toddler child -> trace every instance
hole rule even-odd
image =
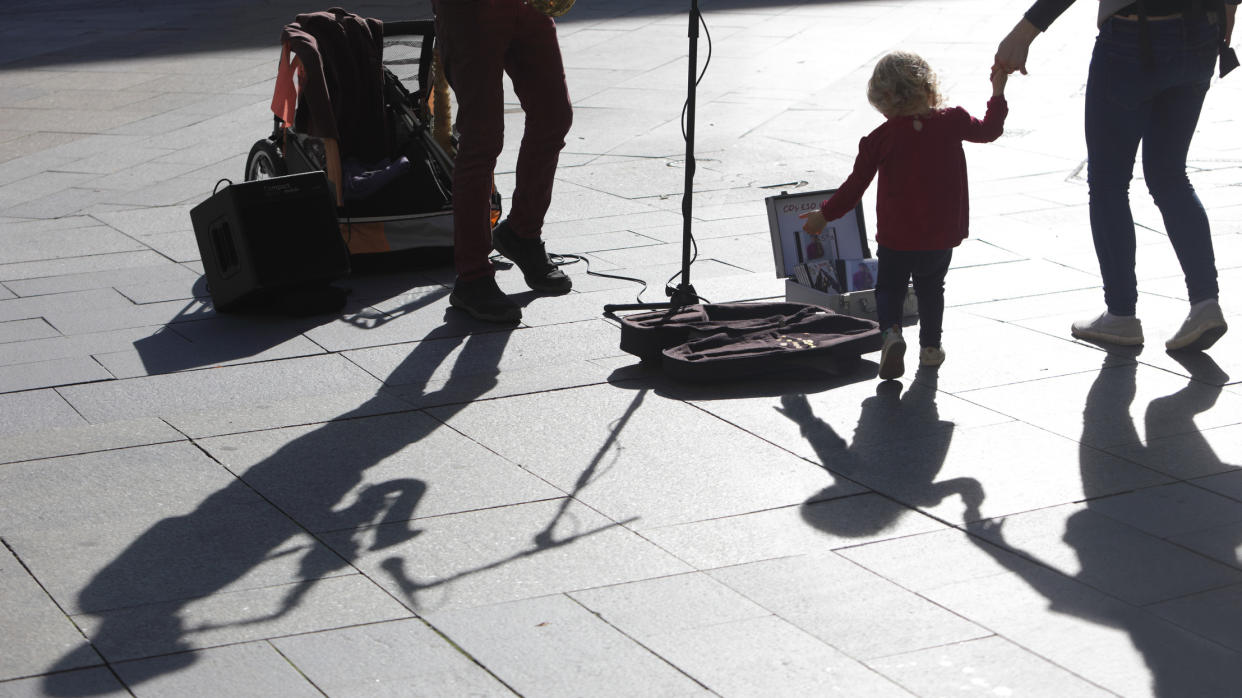
[[[921,57],[901,50],[881,57],[868,84],[868,100],[887,120],[861,140],[853,171],[832,197],[823,202],[819,210],[803,214],[805,232],[816,234],[828,223],[853,210],[878,171],[876,231],[878,270],[875,292],[879,324],[884,334],[878,377],[887,380],[903,376],[905,344],[902,334],[902,308],[911,278],[918,302],[920,319],[920,365],[939,366],[946,357],[941,347],[945,279],[954,249],[967,237],[969,219],[967,173],[962,141],[991,142],[1001,136],[1008,109],[1003,93],[1008,73],[992,70],[993,94],[982,122],[960,107],[944,108],[935,73]]]

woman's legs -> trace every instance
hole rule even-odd
[[[1209,223],[1205,210],[1186,174],[1186,158],[1212,74],[1214,55],[1208,46],[1196,53],[1189,49],[1185,56],[1184,81],[1157,94],[1152,102],[1148,126],[1143,139],[1143,169],[1148,188],[1162,215],[1166,230],[1185,276],[1191,304],[1218,297],[1217,273]]]
[[[1129,188],[1139,144],[1146,129],[1150,114],[1149,87],[1144,79],[1137,51],[1137,36],[1115,26],[1121,21],[1113,19],[1102,26],[1091,60],[1086,93],[1085,128],[1088,162],[1089,207],[1092,235],[1104,287],[1105,301],[1109,313],[1116,316],[1134,316],[1137,299],[1137,282],[1135,274],[1135,231],[1129,200]]]
[[[1214,28],[1205,21],[1188,26],[1181,20],[1152,22],[1152,65],[1144,66],[1139,48],[1135,23],[1114,19],[1102,26],[1093,55],[1088,81],[1085,118],[1092,232],[1104,282],[1106,306],[1112,315],[1133,316],[1138,293],[1134,267],[1135,238],[1128,193],[1138,146],[1142,141],[1144,174],[1149,190],[1162,213],[1168,234],[1183,269],[1192,303],[1217,296],[1216,271],[1207,216],[1186,175],[1186,159],[1215,62]]]
[[[1144,177],[1159,209],[1185,277],[1192,308],[1191,316],[1166,347],[1206,349],[1226,328],[1215,301],[1219,291],[1208,218],[1186,175],[1186,157],[1215,64],[1215,28],[1205,21],[1187,22],[1180,19],[1151,22],[1151,61],[1145,61],[1139,46],[1137,24],[1113,18],[1104,24],[1097,39],[1088,80],[1085,119],[1092,233],[1104,285],[1107,313],[1089,321],[1074,323],[1073,334],[1078,337],[1128,344],[1142,343],[1142,332],[1136,317],[1135,236],[1128,195],[1138,143],[1142,141]]]

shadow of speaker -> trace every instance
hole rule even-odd
[[[350,272],[350,256],[339,229],[333,189],[322,171],[318,171],[229,185],[192,209],[190,213],[212,303],[218,311],[297,308],[301,296],[322,311],[325,288]]]

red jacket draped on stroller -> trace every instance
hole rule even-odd
[[[453,163],[451,152],[431,135],[432,106],[429,102],[434,50],[434,23],[429,20],[382,22],[333,8],[299,15],[283,29],[281,55],[271,107],[276,121],[272,135],[254,145],[247,161],[246,178],[251,180],[317,170],[324,171],[335,189],[341,231],[352,255],[427,247],[450,248],[453,243],[451,190]]]
[[[359,17],[340,8],[332,8],[326,11],[299,15],[282,30],[282,54],[272,106],[273,113],[306,134],[338,141],[342,158],[354,156],[366,162],[377,161],[385,156],[387,149],[384,136],[388,131],[383,89],[383,24],[378,20]],[[295,71],[301,85],[302,119],[297,118],[298,89],[294,82]],[[289,60],[291,51],[300,63],[300,70]]]

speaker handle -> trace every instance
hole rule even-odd
[[[240,268],[240,261],[231,227],[226,219],[221,219],[210,227],[210,236],[212,245],[217,261],[221,278],[226,279],[232,277]]]

